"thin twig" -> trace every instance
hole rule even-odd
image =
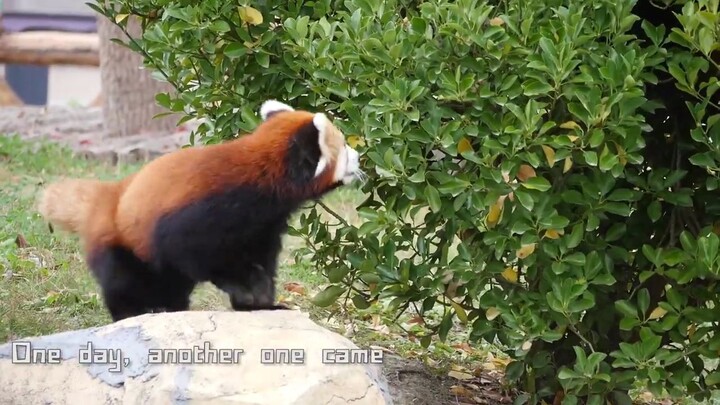
[[[595,351],[590,341],[586,339],[572,323],[568,323],[569,327],[572,332],[581,339],[582,342],[586,344],[593,354]]]
[[[333,210],[329,208],[326,204],[321,201],[318,200],[317,203],[319,205],[327,212],[337,219],[338,220],[345,226],[350,226],[349,223]]]

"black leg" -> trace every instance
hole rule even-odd
[[[127,250],[119,247],[112,247],[99,250],[93,254],[88,262],[101,288],[105,305],[114,322],[127,318],[136,316],[151,312],[158,306],[158,298],[162,297],[156,276],[148,266]]]
[[[104,301],[113,321],[114,322],[151,312],[149,308],[143,306],[139,303],[134,303],[128,302],[127,298],[122,296],[122,294],[104,293]]]
[[[190,297],[196,285],[195,282],[185,275],[165,267],[157,276],[153,288],[155,291],[155,303],[154,312],[172,312],[185,311],[189,309]]]
[[[275,304],[275,288],[273,272],[267,272],[262,266],[254,265],[250,271],[238,271],[230,275],[225,274],[221,277],[214,278],[212,281],[216,286],[228,294],[233,309],[237,311],[268,310],[285,310],[290,309],[281,304]]]

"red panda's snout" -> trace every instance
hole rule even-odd
[[[332,179],[334,183],[349,184],[356,180],[364,181],[366,176],[360,167],[359,158],[359,153],[348,145],[342,132],[336,127],[332,123],[324,113],[316,113],[313,119],[313,123],[319,129],[319,138],[320,148],[322,155],[316,171],[316,176],[320,175],[328,165],[333,165],[333,175]]]
[[[343,149],[336,165],[336,169],[334,179],[345,184],[349,184],[356,180],[359,181],[364,182],[367,177],[360,167],[359,157],[359,153],[348,145],[346,145]]]

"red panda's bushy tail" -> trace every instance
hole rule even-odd
[[[50,184],[43,190],[38,200],[37,208],[40,214],[51,224],[65,231],[75,234],[82,233],[90,216],[92,211],[96,209],[96,205],[106,198],[116,194],[112,192],[120,185],[116,182],[111,182],[89,179],[65,179]]]

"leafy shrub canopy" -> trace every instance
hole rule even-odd
[[[364,166],[373,176],[364,189],[370,197],[358,208],[365,222],[359,227],[324,222],[313,207],[294,231],[311,241],[309,253],[333,284],[314,298],[323,307],[346,295],[360,309],[386,298],[391,309],[417,308],[421,315],[440,310],[439,322],[415,332],[427,346],[435,333],[443,340],[455,321],[468,326],[471,337],[501,344],[513,358],[505,373],[525,391],[518,402],[550,401],[562,390],[565,403],[629,403],[627,392],[639,381],[653,392],[701,398],[720,385],[720,371],[711,364],[720,355],[720,294],[718,174],[720,167],[720,116],[718,96],[718,0],[666,1],[664,9],[645,3],[601,0],[411,1],[395,0],[313,1],[261,1],[243,6],[220,0],[114,0],[109,8],[100,0],[93,7],[123,27],[130,15],[143,19],[144,34],[128,45],[146,56],[146,63],[178,89],[178,94],[159,94],[156,100],[170,110],[209,119],[196,134],[205,142],[216,142],[254,129],[258,104],[269,98],[279,98],[298,107],[333,111],[339,126],[364,153]]]

